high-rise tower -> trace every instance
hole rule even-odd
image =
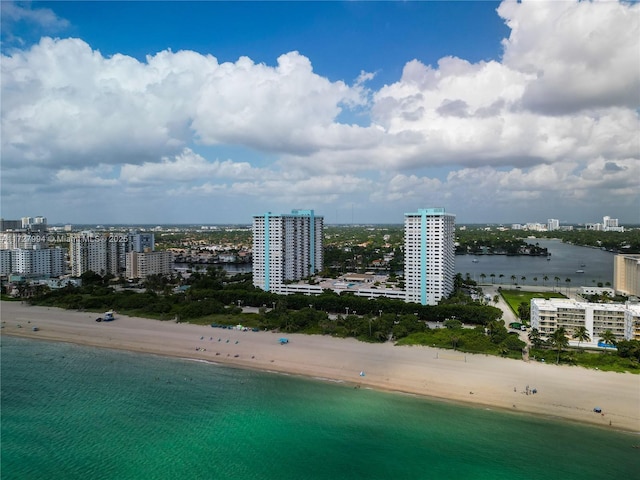
[[[428,305],[435,305],[453,292],[455,269],[455,215],[445,213],[445,208],[420,209],[415,213],[405,213],[404,269],[406,296],[406,301]]]
[[[292,210],[291,214],[273,214],[269,212],[263,215],[253,217],[253,285],[267,291],[278,292],[285,282],[299,280],[314,274],[323,269],[323,217],[315,215],[313,210]]]
[[[79,276],[88,271],[92,271],[102,276],[109,274],[116,276],[120,276],[124,273],[125,267],[124,259],[127,242],[127,238],[123,235],[108,235],[85,231],[70,236],[69,241],[69,249],[71,268],[73,276]]]

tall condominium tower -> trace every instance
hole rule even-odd
[[[84,232],[81,234],[76,234],[70,237],[70,261],[73,276],[79,276],[88,271],[92,271],[100,275],[104,275],[108,273],[107,248],[107,240],[105,237],[88,232]]]
[[[135,252],[139,253],[146,252],[153,252],[155,249],[155,244],[154,233],[149,232],[147,233],[141,233],[137,231],[132,231],[128,233],[127,249],[126,247],[127,252]]]
[[[455,269],[455,215],[445,213],[444,208],[419,209],[416,213],[405,213],[405,235],[404,250],[405,262],[404,271],[406,291],[406,301],[428,305],[436,305],[440,300],[453,292]]]
[[[11,273],[15,273],[34,276],[53,277],[57,277],[65,274],[66,268],[65,258],[66,252],[63,248],[43,248],[39,245],[36,245],[31,248],[22,248],[0,249],[0,275],[7,275]]]
[[[92,271],[102,276],[109,274],[116,276],[122,275],[125,270],[125,250],[127,242],[126,236],[122,235],[116,235],[114,236],[89,232],[81,232],[70,237],[69,248],[71,268],[73,276],[79,276],[88,271]]]
[[[263,215],[253,217],[253,285],[266,291],[278,293],[285,282],[299,280],[323,269],[323,216],[315,216],[314,210],[292,210],[291,214],[273,214],[269,212]]]

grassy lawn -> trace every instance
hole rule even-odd
[[[514,314],[518,315],[518,306],[523,302],[529,304],[532,298],[566,298],[566,296],[558,292],[554,292],[550,291],[546,292],[533,292],[522,290],[508,290],[502,289],[500,293],[510,307]]]

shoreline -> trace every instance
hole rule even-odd
[[[215,364],[298,376],[377,390],[415,395],[442,401],[450,401],[468,406],[523,413],[545,418],[555,418],[640,434],[640,375],[588,370],[580,367],[560,366],[415,346],[396,346],[390,343],[368,344],[352,339],[343,339],[324,336],[231,330],[205,326],[116,315],[116,320],[109,322],[95,322],[96,314],[1,301],[2,334],[30,339],[65,342],[87,346],[147,353]],[[279,338],[286,335],[290,342],[280,346]],[[594,406],[602,407],[602,414],[593,413]],[[537,394],[530,394],[535,387]]]

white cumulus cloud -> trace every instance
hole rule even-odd
[[[352,85],[329,79],[313,69],[313,60],[295,51],[283,52],[271,66],[245,57],[221,64],[211,53],[163,50],[142,60],[119,54],[107,57],[79,38],[54,39],[45,37],[28,49],[14,49],[1,55],[1,137],[3,197],[16,208],[20,190],[52,199],[63,187],[70,191],[122,188],[129,202],[137,195],[190,199],[208,196],[238,205],[238,199],[253,199],[257,205],[315,204],[340,207],[346,202],[371,202],[374,212],[390,207],[408,209],[448,202],[473,212],[484,200],[506,209],[532,202],[549,205],[587,206],[595,200],[612,208],[637,205],[640,151],[640,4],[608,1],[505,1],[496,10],[511,32],[502,42],[503,58],[474,62],[448,55],[431,66],[418,58],[406,63],[399,79],[374,91],[366,85],[376,74],[362,71]],[[60,27],[65,23],[52,12],[3,3],[2,14]],[[263,158],[258,167],[238,154],[208,159],[207,147],[231,147]],[[350,110],[369,119],[359,125],[340,122]]]

